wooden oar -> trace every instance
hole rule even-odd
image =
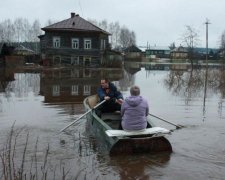
[[[80,119],[86,115],[90,112],[95,109],[106,101],[107,100],[104,100],[102,101],[98,104],[95,106],[94,107],[94,108],[89,110],[82,115],[78,118],[62,129],[59,131],[62,132],[66,129],[72,125]]]
[[[150,116],[157,118],[163,121],[175,126],[177,130],[178,129],[179,129],[183,127],[184,126],[174,124],[174,123],[168,121],[159,117],[149,113]]]

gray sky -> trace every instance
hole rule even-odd
[[[35,19],[39,19],[42,25],[45,26],[48,19],[59,21],[69,18],[71,12],[75,12],[85,19],[94,19],[98,21],[107,20],[109,23],[118,21],[120,25],[124,25],[136,33],[137,43],[138,46],[146,46],[147,42],[152,46],[167,46],[173,42],[175,42],[176,46],[181,45],[181,36],[185,30],[185,26],[189,25],[196,29],[200,37],[199,36],[200,41],[199,46],[204,47],[206,46],[206,25],[204,24],[207,17],[211,23],[209,26],[209,47],[218,47],[221,34],[225,29],[225,0],[1,0],[0,13],[0,21],[7,19],[13,20],[18,17],[27,18],[32,23]]]

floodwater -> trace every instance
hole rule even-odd
[[[40,180],[45,171],[49,179],[73,179],[100,179],[104,180],[135,179],[185,180],[214,179],[219,180],[225,178],[225,74],[225,70],[221,67],[211,66],[207,69],[198,67],[192,71],[187,65],[160,65],[154,64],[142,65],[133,63],[125,65],[125,69],[65,69],[18,70],[6,69],[0,69],[0,148],[1,152],[0,177],[3,178],[3,165],[4,153],[10,151],[14,169],[20,169],[24,163],[23,174],[35,174]],[[60,130],[82,115],[84,111],[82,100],[89,95],[95,94],[101,77],[107,77],[113,81],[123,93],[124,97],[128,96],[130,86],[135,84],[141,86],[141,94],[148,99],[150,107],[150,113],[178,125],[182,124],[183,128],[179,129],[156,118],[151,117],[156,125],[172,130],[174,131],[165,137],[171,142],[174,151],[170,154],[166,153],[127,155],[110,157],[107,152],[89,131],[86,126],[86,118],[81,119],[63,133],[59,133]],[[8,145],[11,136],[11,147]]]

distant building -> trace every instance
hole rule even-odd
[[[180,45],[179,47],[172,49],[170,55],[171,55],[171,59],[187,59],[189,58],[189,54],[188,47],[184,47]],[[198,60],[202,60],[206,59],[207,50],[206,48],[194,47],[193,50],[193,54],[192,58]],[[220,58],[219,53],[219,49],[212,48],[208,48],[208,59],[214,60],[218,60]]]
[[[150,46],[149,48],[148,46],[148,50],[147,48],[145,54],[146,54],[146,58],[154,59],[163,58],[169,58],[170,56],[170,51],[169,47],[165,46]]]
[[[30,49],[23,46],[24,45],[19,45],[19,46],[15,48],[13,54],[16,55],[23,55],[24,56],[29,55],[33,55],[36,53],[34,51]]]
[[[188,57],[188,49],[186,47],[180,46],[178,47],[177,47],[172,50],[171,49],[170,55],[171,59],[187,59]]]
[[[138,46],[133,45],[124,49],[125,60],[132,60],[141,61],[142,55],[142,50],[137,47]]]
[[[219,49],[213,48],[208,48],[208,59],[212,60],[216,60],[220,59],[220,53]],[[205,48],[194,48],[195,58],[196,59],[206,59],[207,49]]]
[[[41,52],[41,58],[44,63],[51,65],[73,65],[86,66],[99,65],[103,63],[103,56],[105,51],[110,48],[108,37],[110,34],[82,18],[78,14],[72,13],[70,18],[51,25],[41,29],[46,33],[43,35],[39,36],[40,40]]]

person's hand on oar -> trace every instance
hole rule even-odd
[[[121,106],[123,102],[123,99],[116,99],[116,103],[120,104]]]

